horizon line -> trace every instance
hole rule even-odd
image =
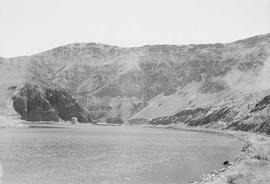
[[[87,44],[104,45],[113,47],[124,48],[122,49],[140,48],[150,46],[180,46],[199,45],[205,45],[224,44],[229,44],[233,43],[247,39],[263,36],[270,35],[270,32],[266,32],[268,33],[257,34],[253,36],[237,39],[238,40],[227,42],[216,42],[208,43],[210,42],[204,43],[197,43],[179,44],[160,43],[152,44],[146,44],[138,46],[120,46],[112,44],[108,44],[101,42],[95,42],[91,41],[87,42],[72,42],[54,47],[52,47],[49,49],[44,49],[43,51],[32,54],[21,55],[9,57],[4,57],[0,56],[0,58],[9,59],[20,57],[27,57],[37,55],[54,49],[66,46],[78,44]]]

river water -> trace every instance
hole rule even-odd
[[[241,143],[232,137],[206,133],[168,129],[133,127],[109,126],[89,126],[91,125],[68,128],[40,128],[0,129],[0,164],[3,170],[2,184],[85,184],[120,184],[124,183],[131,184],[157,184],[188,183],[188,181],[196,179],[202,175],[220,167],[225,160],[233,160],[240,152]]]

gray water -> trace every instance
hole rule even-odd
[[[222,167],[223,161],[235,158],[240,152],[241,143],[234,138],[230,137],[206,133],[165,129],[146,128],[140,127],[79,126],[75,128],[48,128],[0,129],[0,161],[4,171],[2,179],[2,184],[77,184],[81,183],[98,184],[119,184],[123,183],[132,184],[150,184],[185,183],[213,170]]]

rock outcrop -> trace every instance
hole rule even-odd
[[[20,114],[23,119],[29,121],[58,121],[61,119],[66,121],[70,121],[73,117],[77,117],[79,122],[90,122],[90,119],[88,115],[88,112],[83,109],[76,101],[72,96],[68,94],[65,90],[54,87],[44,87],[34,84],[26,83],[12,99],[13,101],[13,106],[16,112]]]

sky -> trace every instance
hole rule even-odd
[[[177,45],[186,44],[217,43],[217,42],[226,43],[261,34],[270,33],[270,0],[0,0],[0,57],[11,57],[34,54],[66,44],[78,42],[94,42],[120,46],[125,47],[133,47],[156,44],[173,44]]]

